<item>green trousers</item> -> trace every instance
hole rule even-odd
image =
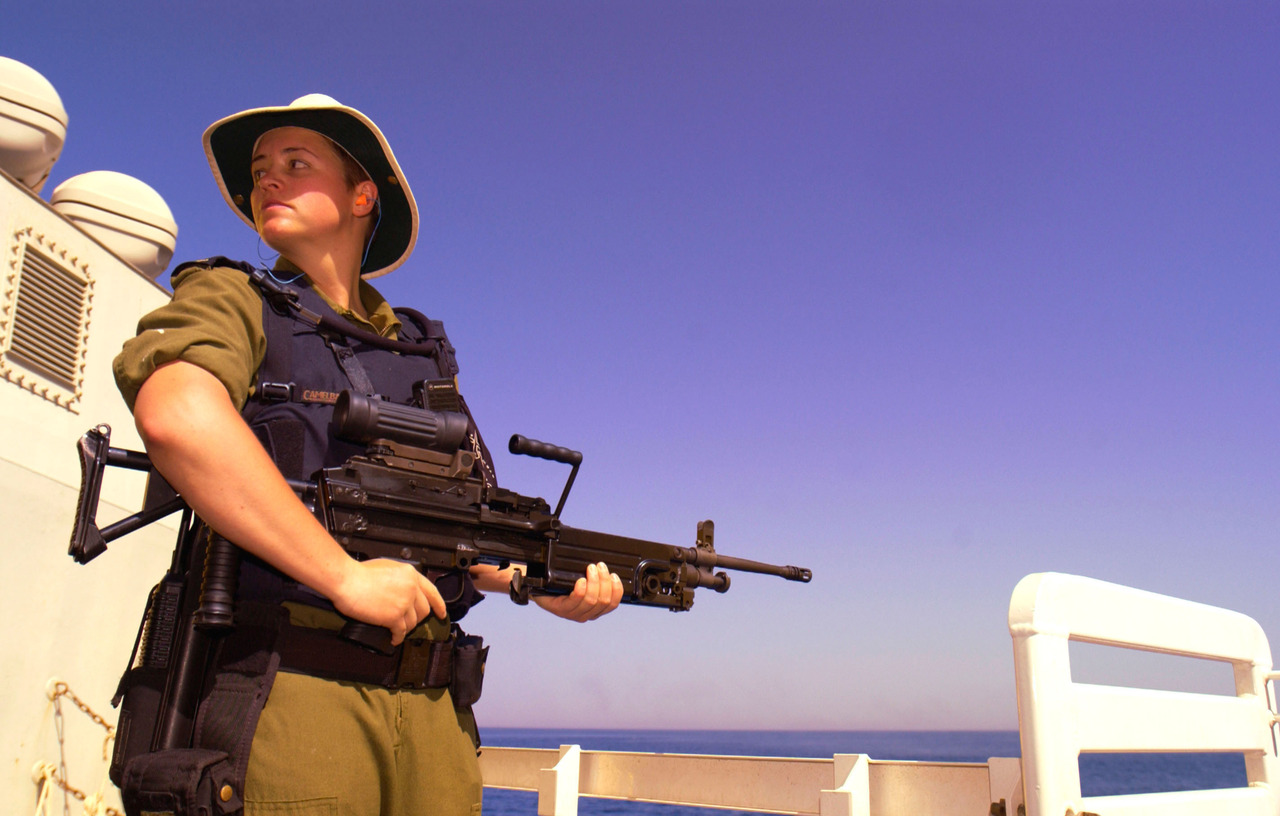
[[[447,689],[396,690],[356,683],[339,682],[283,672],[278,675],[262,713],[252,746],[245,788],[245,816],[476,816],[480,813],[482,789],[470,717],[455,711]]]

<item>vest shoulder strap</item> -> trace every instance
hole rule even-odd
[[[435,343],[438,350],[436,357],[442,376],[455,377],[459,371],[455,350],[448,338],[442,321],[431,320],[417,310],[406,307],[396,307],[393,311],[401,320],[403,326],[412,326],[421,339]]]
[[[455,349],[450,342],[441,321],[429,319],[417,310],[401,307],[393,309],[402,324],[405,340],[386,338],[358,327],[334,315],[309,309],[303,304],[298,291],[276,279],[264,268],[245,261],[238,261],[221,255],[204,259],[186,262],[175,268],[173,275],[191,267],[211,268],[218,267],[234,268],[243,271],[264,300],[264,331],[267,336],[268,347],[286,356],[275,361],[287,370],[290,366],[287,338],[292,335],[286,324],[272,317],[271,312],[279,317],[300,320],[324,331],[370,345],[404,354],[433,357],[443,376],[454,377],[459,371]]]
[[[215,256],[205,259],[184,262],[174,269],[171,278],[192,267],[207,269],[221,267],[237,269],[243,272],[278,314],[287,314],[291,307],[297,308],[298,295],[286,285],[274,279],[263,269],[247,261],[240,261],[221,256]]]
[[[245,261],[237,261],[221,255],[184,263],[175,268],[174,274],[193,266],[205,268],[226,267],[239,269],[245,273],[272,311],[282,316],[290,316],[337,335],[354,339],[365,344],[409,355],[437,357],[442,366],[456,373],[456,356],[440,321],[431,321],[412,309],[395,309],[404,322],[404,315],[410,315],[410,322],[419,329],[419,337],[408,342],[384,337],[356,326],[334,315],[314,311],[303,304],[297,291],[276,279],[264,268]]]

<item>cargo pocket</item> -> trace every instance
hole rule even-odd
[[[338,816],[339,812],[338,801],[336,797],[320,797],[290,801],[268,802],[245,802],[244,816]]]

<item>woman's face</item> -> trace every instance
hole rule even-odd
[[[360,240],[360,230],[354,230],[356,192],[346,182],[342,160],[328,139],[316,132],[296,127],[285,127],[269,131],[260,137],[254,149],[251,166],[254,183],[251,200],[254,224],[264,241],[275,250],[287,255],[302,242],[317,246],[336,241]]]

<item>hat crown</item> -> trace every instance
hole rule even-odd
[[[291,108],[324,108],[345,107],[334,98],[325,94],[317,93],[311,93],[298,98],[292,101],[289,106]]]

